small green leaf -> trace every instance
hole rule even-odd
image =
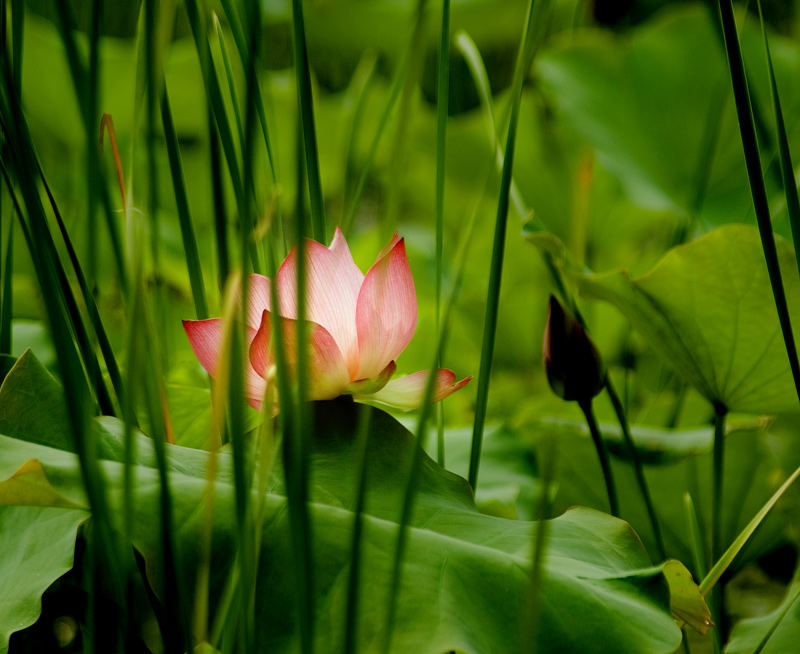
[[[713,624],[709,610],[703,597],[687,568],[679,561],[673,559],[665,562],[663,566],[663,573],[670,586],[670,605],[673,616],[677,619],[685,622],[702,635],[707,634]]]
[[[0,389],[0,433],[9,436],[69,451],[74,451],[67,407],[62,388],[32,352],[29,348],[22,354],[6,377]]]

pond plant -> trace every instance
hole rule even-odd
[[[538,652],[746,653],[795,651],[800,637],[799,569],[800,373],[795,335],[800,317],[800,205],[794,156],[799,144],[800,7],[795,3],[544,0],[198,0],[170,1],[8,0],[0,12],[0,654],[38,652],[499,654]]]

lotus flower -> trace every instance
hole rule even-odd
[[[307,242],[306,331],[310,340],[308,386],[310,400],[324,400],[350,394],[356,399],[367,400],[406,410],[421,406],[429,371],[421,371],[392,381],[397,359],[413,337],[417,321],[416,294],[403,240],[395,233],[365,276],[355,264],[341,230],[337,228],[330,248],[312,240]],[[253,273],[249,279],[246,341],[245,346],[249,356],[245,372],[245,394],[249,403],[259,410],[272,370],[270,279]],[[297,249],[296,245],[279,268],[276,281],[285,357],[293,374],[296,368],[297,286]],[[192,348],[202,366],[215,378],[223,336],[222,319],[182,321]],[[467,384],[472,377],[456,382],[452,370],[438,369],[436,375],[432,401],[437,402]]]

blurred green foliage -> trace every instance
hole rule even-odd
[[[541,343],[548,297],[558,291],[538,249],[520,235],[546,231],[570,279],[568,291],[581,290],[580,307],[624,401],[666,531],[669,554],[689,563],[693,554],[681,495],[691,492],[703,522],[708,520],[711,400],[719,400],[704,382],[736,366],[719,351],[697,374],[685,374],[691,363],[702,361],[703,341],[731,353],[740,337],[757,344],[764,335],[758,315],[771,300],[760,285],[749,303],[732,300],[712,316],[722,325],[709,325],[684,297],[697,289],[700,309],[714,309],[716,283],[727,288],[733,276],[710,261],[660,281],[669,319],[679,314],[685,326],[673,329],[672,340],[642,328],[641,307],[603,286],[613,272],[637,293],[642,279],[669,251],[721,226],[755,223],[725,56],[713,6],[705,3],[645,1],[587,3],[559,0],[523,92],[514,174],[521,198],[510,216],[489,411],[490,421],[477,500],[482,511],[506,517],[533,517],[532,506],[540,500],[541,448],[548,439],[557,440],[560,463],[552,512],[559,513],[574,503],[604,508],[599,475],[586,431],[572,421],[578,410],[551,394],[541,367]],[[144,243],[158,218],[159,262],[146,257],[144,274],[150,307],[160,310],[165,389],[178,445],[203,449],[212,421],[208,381],[187,343],[180,320],[195,317],[172,185],[162,182],[154,215],[147,214],[152,193],[145,139],[156,137],[156,181],[170,176],[161,125],[134,125],[139,2],[104,3],[101,21],[99,110],[113,115],[126,178],[134,189],[132,219],[127,224],[106,145],[104,159],[116,220],[130,238],[139,230]],[[363,166],[410,29],[411,1],[316,0],[304,3],[322,181],[329,232],[345,215],[345,200]],[[88,216],[86,136],[51,2],[29,0],[25,23],[22,100],[41,161],[82,261],[95,263],[87,270],[115,350],[127,367],[127,321],[110,245],[98,215]],[[417,336],[397,363],[401,374],[428,367],[435,338],[434,240],[436,141],[435,82],[437,30],[436,5],[429,4],[421,75],[405,140],[396,151],[391,136],[399,118],[393,113],[348,242],[362,271],[389,237],[383,220],[393,187],[399,185],[399,228],[406,241],[419,303]],[[460,378],[478,371],[499,173],[472,78],[456,50],[452,51],[445,194],[444,288],[455,282],[449,263],[471,215],[479,217],[443,360]],[[787,394],[773,404],[771,369],[782,357],[774,352],[767,370],[738,366],[736,389],[751,389],[734,409],[782,414],[772,427],[748,420],[730,428],[724,531],[729,541],[794,467],[799,430]],[[164,65],[212,315],[221,314],[205,88],[183,5],[179,5]],[[248,174],[264,214],[277,197],[287,234],[293,234],[297,196],[297,98],[291,51],[290,2],[265,2],[261,79],[275,160],[276,188],[261,147]],[[498,133],[503,135],[509,114],[509,90],[526,2],[519,0],[452,0],[454,31],[465,30],[475,41],[488,69]],[[775,232],[790,236],[781,184],[758,17],[739,8],[740,27]],[[792,150],[800,148],[800,54],[796,2],[764,2],[771,25],[770,45]],[[14,349],[18,357],[29,345],[52,372],[59,373],[32,262],[20,245],[14,257]],[[623,512],[652,552],[652,538],[608,401],[595,406],[611,445],[624,493]],[[447,468],[466,474],[469,423],[473,412],[474,388],[467,387],[446,402]],[[769,521],[737,562],[738,569],[788,542],[796,547],[800,525],[793,493],[779,519]],[[759,277],[751,240],[732,236],[723,253],[745,281]],[[355,69],[368,56],[376,56],[378,75],[366,90],[364,109],[356,115]],[[85,47],[90,2],[72,3],[81,47]],[[756,622],[736,629],[732,643],[752,641],[765,630]],[[672,356],[697,320],[698,346],[681,357]],[[223,179],[229,225],[239,226],[230,179]],[[228,48],[233,52],[233,35],[219,4],[208,2],[204,11],[219,13]],[[234,84],[243,99],[246,82],[239,58],[233,57]],[[746,334],[730,334],[736,313],[753,318]],[[219,43],[209,34],[217,75],[225,79]],[[790,609],[787,642],[796,636],[796,609]],[[742,234],[748,229],[728,227],[715,233]],[[393,175],[398,151],[403,175]],[[614,304],[590,300],[612,294]],[[233,118],[233,103],[225,92],[228,115]],[[4,192],[3,219],[11,212]]]

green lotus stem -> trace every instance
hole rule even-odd
[[[625,443],[633,462],[635,474],[646,507],[653,531],[659,556],[662,560],[666,558],[666,554],[663,537],[644,473],[640,456],[631,435],[625,411],[615,388],[611,382],[610,378],[606,378],[606,389],[613,405],[619,422]]]
[[[715,402],[714,407],[716,412],[713,448],[712,492],[711,521],[711,546],[712,560],[718,561],[722,553],[721,547],[722,537],[722,517],[724,473],[724,445],[725,423],[727,408],[719,402]],[[718,628],[714,634],[721,634],[723,642],[727,641],[728,626],[724,606],[724,596],[722,592],[722,586],[720,583],[714,590],[711,603],[711,608],[717,618]],[[715,646],[715,651],[721,648]]]
[[[722,541],[722,511],[723,489],[724,459],[724,443],[725,421],[728,409],[720,403],[715,403],[716,416],[713,449],[712,495],[711,542],[712,560],[718,560],[722,553],[721,547]]]
[[[447,119],[449,104],[450,42],[450,0],[443,0],[438,63],[437,108],[437,148],[436,171],[436,227],[435,270],[436,306],[436,333],[440,332],[442,297],[444,218],[444,203]],[[443,407],[440,403],[436,411],[437,435],[437,462],[445,468],[444,418]],[[438,362],[438,367],[442,366],[441,356]]]
[[[598,455],[602,469],[608,496],[611,514],[615,517],[619,517],[619,513],[618,500],[610,464],[608,449],[599,431],[598,425],[593,410],[591,400],[586,401],[579,401],[578,403],[586,418]]]

